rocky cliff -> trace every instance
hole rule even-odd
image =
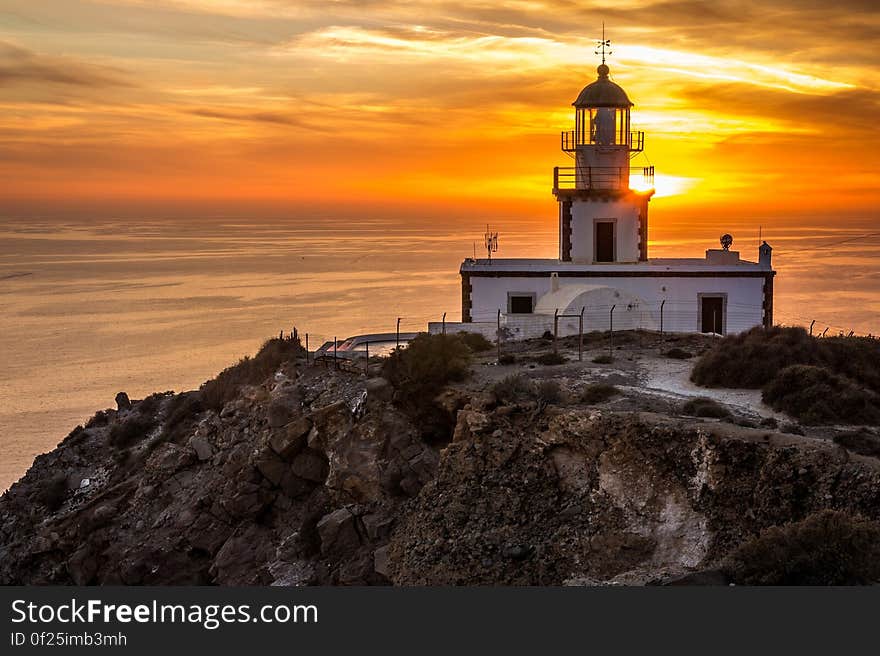
[[[722,421],[689,418],[659,406],[655,398],[625,387],[616,400],[586,401],[581,373],[594,365],[528,368],[532,379],[557,379],[558,391],[551,398],[505,400],[479,372],[442,393],[433,403],[451,427],[447,439],[425,438],[413,419],[394,403],[394,389],[383,379],[308,365],[300,357],[286,360],[262,382],[242,386],[217,409],[206,405],[199,392],[158,394],[138,402],[120,396],[118,409],[99,413],[86,427],[78,427],[52,452],[38,457],[29,472],[0,499],[0,584],[219,584],[223,585],[386,584],[585,584],[736,580],[729,554],[768,528],[806,519],[825,509],[873,519],[880,519],[880,461],[848,452],[830,441]]]

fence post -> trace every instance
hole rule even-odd
[[[501,350],[501,325],[500,321],[501,317],[501,311],[500,307],[497,311],[497,319],[496,342],[497,356],[497,360],[500,364]]]
[[[305,333],[305,342],[306,358],[307,366],[310,362],[309,341],[309,340],[309,332]]]
[[[365,344],[366,350],[365,373],[366,376],[369,377],[369,341],[366,341]]]
[[[557,340],[558,338],[558,308],[556,308],[554,314],[554,319],[553,342],[553,349],[554,353],[558,352]]]
[[[442,334],[446,335],[446,312],[444,312],[442,318]]]
[[[660,329],[661,337],[664,333],[664,308],[666,300],[665,299],[661,301],[660,310]]]
[[[400,325],[401,317],[397,317],[396,332],[396,349],[399,350],[400,344]]]
[[[584,312],[585,308],[583,305],[579,317],[579,340],[578,351],[579,361],[582,361],[583,357],[583,324]]]
[[[334,335],[334,369],[338,369],[337,348],[338,344],[336,335],[335,337]]]
[[[609,337],[609,356],[613,358],[613,314],[617,304],[613,304],[610,310]]]
[[[816,322],[816,320],[812,320],[810,326],[809,331],[809,335],[812,336],[813,334],[813,329]]]
[[[826,327],[826,329],[822,332],[820,336],[823,337],[825,337],[827,332],[828,331],[830,327]]]

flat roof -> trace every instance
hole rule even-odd
[[[479,259],[467,258],[461,263],[460,272],[493,274],[511,272],[544,273],[548,274],[556,272],[567,275],[583,273],[587,275],[592,274],[638,273],[644,275],[661,275],[665,272],[740,273],[770,272],[758,263],[741,260],[735,264],[709,264],[705,258],[663,258],[631,263],[609,263],[595,264],[577,263],[552,259],[533,259],[529,258],[507,259]]]

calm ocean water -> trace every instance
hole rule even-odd
[[[359,220],[356,225],[324,222],[140,221],[24,222],[0,221],[0,300],[0,491],[24,473],[35,455],[51,449],[74,427],[102,408],[114,406],[113,397],[122,389],[135,399],[158,390],[192,389],[244,355],[253,353],[264,339],[297,325],[313,342],[372,331],[393,331],[399,315],[403,330],[418,330],[447,311],[449,320],[460,319],[459,262],[471,254],[485,227],[474,222],[403,228],[399,222]],[[880,332],[880,239],[858,237],[872,231],[870,222],[843,228],[787,227],[764,232],[775,249],[777,322],[807,324],[816,318],[818,330]],[[500,257],[556,257],[556,224],[551,220],[503,225]],[[701,256],[704,249],[717,247],[718,227],[680,228],[652,223],[652,257]],[[734,245],[746,259],[756,259],[757,235],[744,227]]]

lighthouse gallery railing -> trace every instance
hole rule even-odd
[[[646,190],[653,189],[654,183],[654,167],[633,168],[628,167],[554,167],[554,191],[565,190],[588,190],[595,189],[618,190],[627,189]]]

